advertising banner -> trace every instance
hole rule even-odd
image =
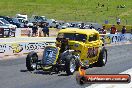
[[[16,37],[27,37],[31,36],[32,30],[32,28],[17,28],[16,31]]]
[[[27,42],[27,38],[22,38],[18,40],[18,38],[14,39],[13,37],[12,40],[15,40],[15,42],[6,41],[9,39],[3,39],[2,38],[2,42],[0,44],[0,57],[6,56],[9,55],[19,54],[23,54],[27,53],[26,54],[32,51],[39,52],[43,52],[43,51],[46,46],[51,46],[49,45],[54,46],[55,46],[55,38],[48,38],[44,37],[46,38],[37,38],[33,39],[33,38],[30,39],[29,37]],[[35,39],[38,40],[36,42]],[[11,37],[10,39],[11,41]],[[20,41],[21,39],[21,43]]]
[[[107,44],[113,44],[121,42],[128,42],[132,41],[132,34],[108,34],[104,36],[104,43]]]

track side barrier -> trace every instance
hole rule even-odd
[[[15,36],[18,37],[30,37],[32,33],[32,28],[18,28],[17,27]]]
[[[100,34],[100,36],[101,36],[104,43],[107,44],[114,44],[121,43],[132,42],[132,34],[128,33],[126,34]]]
[[[54,47],[56,39],[55,37],[45,37],[41,38],[35,37],[37,38],[32,37],[34,38],[30,37],[26,37],[24,38],[2,38],[0,41],[1,41],[0,44],[0,57],[7,56],[15,55],[19,55],[26,54],[32,51],[38,52],[42,52],[46,46],[53,45]],[[15,42],[12,42],[13,41]]]
[[[15,55],[19,55],[26,54],[32,51],[39,52],[37,53],[42,52],[43,52],[44,48],[49,45],[53,45],[54,47],[56,39],[55,37],[20,37],[16,38],[12,37],[13,38],[1,38],[0,41],[0,57]],[[132,34],[106,34],[104,35],[105,34],[101,35],[105,44],[109,44],[110,45],[120,43],[132,42]]]
[[[17,28],[16,31],[15,37],[31,37],[32,35],[32,28]],[[38,28],[37,33],[36,31],[36,36],[39,37],[43,37],[43,35],[42,28]]]

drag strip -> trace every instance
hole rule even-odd
[[[17,57],[13,59],[7,60],[0,60],[0,88],[82,88],[90,86],[90,84],[85,85],[81,86],[76,83],[76,80],[75,78],[77,71],[74,75],[68,76],[64,73],[50,75],[45,72],[41,71],[28,72],[26,69],[25,64],[25,56],[21,57]],[[117,74],[127,70],[128,69],[132,68],[132,44],[129,44],[127,45],[111,46],[107,47],[108,51],[108,61],[106,65],[107,66],[102,67],[98,67],[90,68],[87,70],[87,74]]]

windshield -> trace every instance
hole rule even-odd
[[[4,21],[4,24],[11,24],[9,22],[4,19],[0,19],[3,23]]]
[[[82,43],[85,39],[86,41],[87,35],[83,34],[73,33],[60,33],[60,35],[59,33],[57,37],[60,38],[68,38],[69,40],[82,41]]]
[[[12,19],[14,23],[21,23],[18,21],[19,20],[14,18]]]
[[[4,25],[3,24],[0,20],[0,25]]]
[[[20,23],[24,23],[24,20],[23,19],[19,19],[18,20]]]
[[[41,21],[45,21],[45,19],[43,18],[44,17],[38,16],[33,17],[37,20]]]
[[[44,16],[40,17],[45,21],[47,21],[46,17],[42,17]]]

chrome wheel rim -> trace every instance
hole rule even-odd
[[[72,58],[70,62],[70,71],[73,73],[75,71],[76,65],[75,60]]]
[[[107,59],[106,54],[106,52],[104,52],[103,55],[103,63],[105,64]]]
[[[36,67],[36,62],[35,61],[36,57],[31,57],[31,66],[34,70]]]

